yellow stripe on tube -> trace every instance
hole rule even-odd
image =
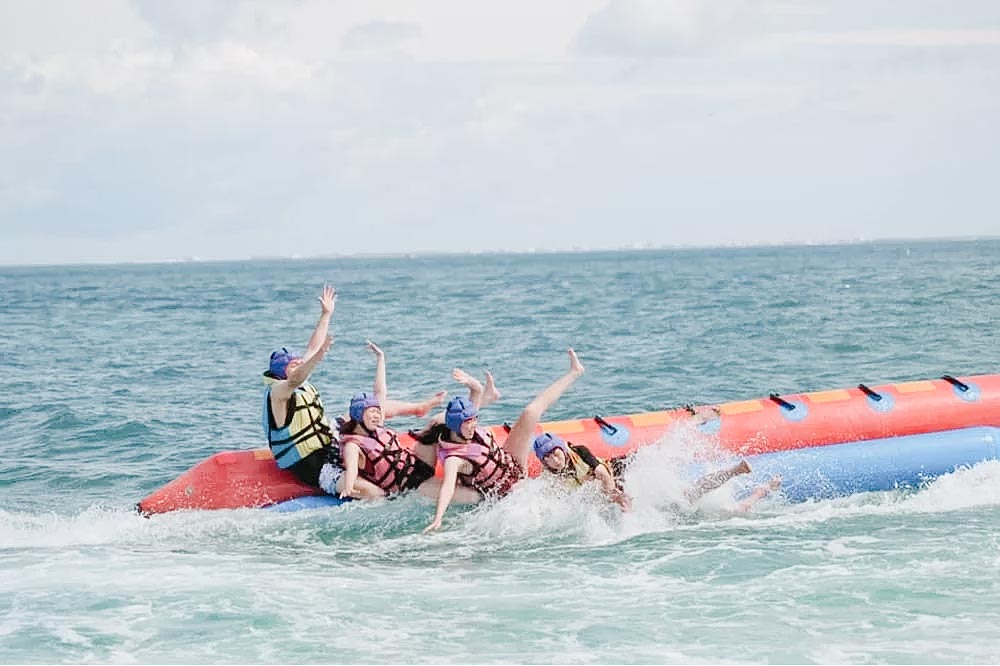
[[[848,401],[851,397],[848,391],[844,389],[837,389],[833,390],[823,391],[804,394],[812,403],[824,403]]]
[[[636,427],[642,427],[666,425],[672,422],[673,418],[670,411],[659,411],[655,412],[634,414],[628,417]]]
[[[755,412],[763,410],[763,403],[759,400],[724,403],[718,407],[722,415],[731,415]]]
[[[936,389],[935,385],[930,381],[924,380],[908,382],[894,384],[892,385],[898,392],[903,393],[930,392]]]
[[[584,425],[584,421],[577,419],[576,420],[556,421],[541,424],[542,431],[554,434],[571,434],[585,431]]]

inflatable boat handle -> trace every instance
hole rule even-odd
[[[595,415],[594,420],[600,425],[602,429],[606,429],[609,433],[609,434],[613,435],[617,433],[618,429],[617,427],[603,419],[600,415]]]
[[[871,389],[867,386],[862,383],[857,386],[858,390],[859,389],[866,395],[877,402],[882,400],[882,396],[878,393]]]
[[[963,393],[969,391],[969,386],[957,379],[950,375],[943,375],[941,378],[954,386]]]
[[[776,393],[769,394],[769,399],[779,405],[786,410],[791,411],[797,407],[795,405],[783,399]]]

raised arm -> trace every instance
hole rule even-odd
[[[287,379],[289,384],[298,387],[306,381],[320,361],[324,358],[326,353],[332,345],[333,341],[331,336],[327,335],[321,345],[316,349],[311,351],[303,358],[301,363],[295,365],[289,369]]]
[[[446,393],[445,391],[440,391],[420,402],[410,402],[387,399],[383,401],[382,406],[383,414],[385,419],[389,419],[397,416],[412,416],[423,417],[434,408],[439,406],[444,400]]]
[[[376,370],[374,384],[374,391],[379,401],[379,405],[384,405],[387,397],[387,383],[386,378],[385,355],[383,351],[374,343],[369,340],[366,341],[368,348],[376,357]]]
[[[470,401],[473,402],[478,409],[488,406],[496,402],[501,396],[500,392],[497,390],[493,376],[488,370],[485,374],[485,386],[475,378],[470,375],[460,368],[455,368],[452,373],[453,378],[462,385],[466,386],[469,390]]]
[[[483,384],[460,368],[454,368],[451,376],[459,383],[465,386],[469,389],[469,399],[478,409],[482,406],[483,390]]]
[[[323,343],[304,357],[289,364],[286,380],[275,382],[271,390],[272,401],[278,401],[287,400],[295,389],[303,384],[328,351],[333,342],[331,337],[327,335]]]
[[[325,285],[322,294],[318,299],[321,305],[321,314],[307,345],[306,356],[320,347],[328,336],[329,323],[335,308],[336,292],[335,288],[331,285]]]

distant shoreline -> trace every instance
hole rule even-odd
[[[300,256],[263,255],[238,258],[203,258],[191,256],[173,259],[122,261],[98,261],[55,263],[0,264],[0,269],[118,266],[197,264],[255,263],[291,261],[302,262],[330,260],[403,259],[417,259],[439,257],[554,255],[597,254],[608,253],[641,253],[671,251],[721,250],[738,250],[780,248],[803,248],[872,245],[949,243],[966,243],[986,241],[1000,241],[1000,235],[975,236],[853,239],[807,242],[800,241],[706,244],[608,247],[604,248],[562,248],[550,249],[435,251],[424,250],[410,252],[327,254]]]

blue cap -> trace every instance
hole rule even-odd
[[[284,347],[271,353],[269,367],[269,374],[274,377],[280,379],[287,379],[286,373],[288,364],[293,360],[302,358],[294,352]]]
[[[541,460],[555,449],[560,447],[564,452],[568,450],[566,442],[557,436],[547,433],[545,433],[535,438],[533,445],[535,455]]]
[[[350,402],[349,413],[351,419],[358,422],[362,420],[363,414],[366,409],[372,407],[381,407],[378,397],[374,394],[364,392],[354,395]]]
[[[456,433],[460,432],[462,423],[478,415],[478,410],[472,402],[465,398],[457,396],[449,401],[446,408],[445,417],[445,425],[452,431]]]

